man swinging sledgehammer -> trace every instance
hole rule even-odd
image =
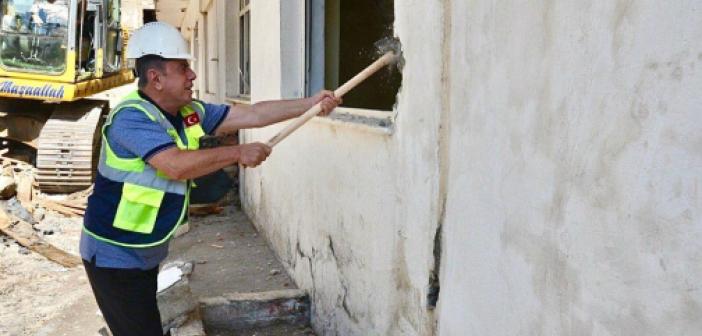
[[[331,91],[322,91],[310,98],[261,102],[251,105],[218,105],[192,100],[192,88],[196,75],[187,62],[191,59],[188,45],[177,29],[163,22],[152,22],[135,31],[128,42],[127,57],[135,60],[139,89],[127,95],[109,114],[102,130],[103,136],[98,170],[93,194],[89,197],[80,244],[80,251],[96,301],[110,329],[115,336],[163,336],[156,298],[158,266],[167,256],[169,239],[186,217],[192,180],[233,164],[256,168],[271,154],[271,148],[262,142],[205,149],[198,148],[201,136],[227,134],[243,128],[262,127],[298,116],[319,102],[325,116],[341,102]]]

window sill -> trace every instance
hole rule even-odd
[[[338,107],[328,117],[317,117],[312,120],[318,122],[357,129],[385,135],[392,135],[394,131],[394,121],[395,117],[393,112],[389,111],[385,111],[362,109],[343,107]]]
[[[250,105],[251,101],[250,96],[237,96],[235,97],[225,97],[225,101],[228,103],[233,104],[241,104]]]

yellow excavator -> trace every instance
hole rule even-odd
[[[109,107],[108,100],[84,99],[100,92],[134,81],[133,73],[126,65],[125,50],[128,34],[121,24],[121,0],[0,0],[2,19],[0,31],[0,150],[4,155],[25,160],[36,165],[37,173],[35,177],[41,191],[66,193],[84,189],[92,184],[96,168],[101,135],[100,128]]]

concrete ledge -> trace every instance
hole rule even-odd
[[[386,136],[391,136],[394,132],[394,123],[391,116],[380,118],[351,114],[353,113],[335,112],[326,117],[317,117],[312,119],[313,122],[324,124],[336,127],[342,127],[345,129],[353,129],[359,131]]]
[[[193,269],[193,264],[180,261],[175,261],[165,265],[159,275],[159,284],[164,280],[163,276],[170,268],[178,268],[180,271],[180,277],[157,294],[157,299],[162,321],[164,332],[181,326],[188,321],[189,315],[199,307],[191,291],[188,278]]]
[[[252,293],[234,293],[221,296],[200,299],[200,310],[204,323],[208,330],[240,330],[261,327],[281,323],[297,325],[305,325],[309,323],[310,315],[310,302],[306,291],[298,289],[288,289],[275,291]]]
[[[206,336],[202,322],[198,311],[196,310],[189,315],[188,321],[179,327],[173,328],[171,330],[171,336]]]

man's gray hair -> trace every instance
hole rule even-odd
[[[138,83],[138,88],[143,89],[148,83],[148,79],[147,74],[148,70],[153,69],[160,71],[165,71],[165,59],[157,55],[146,55],[137,59],[135,64],[136,74],[139,78]]]

